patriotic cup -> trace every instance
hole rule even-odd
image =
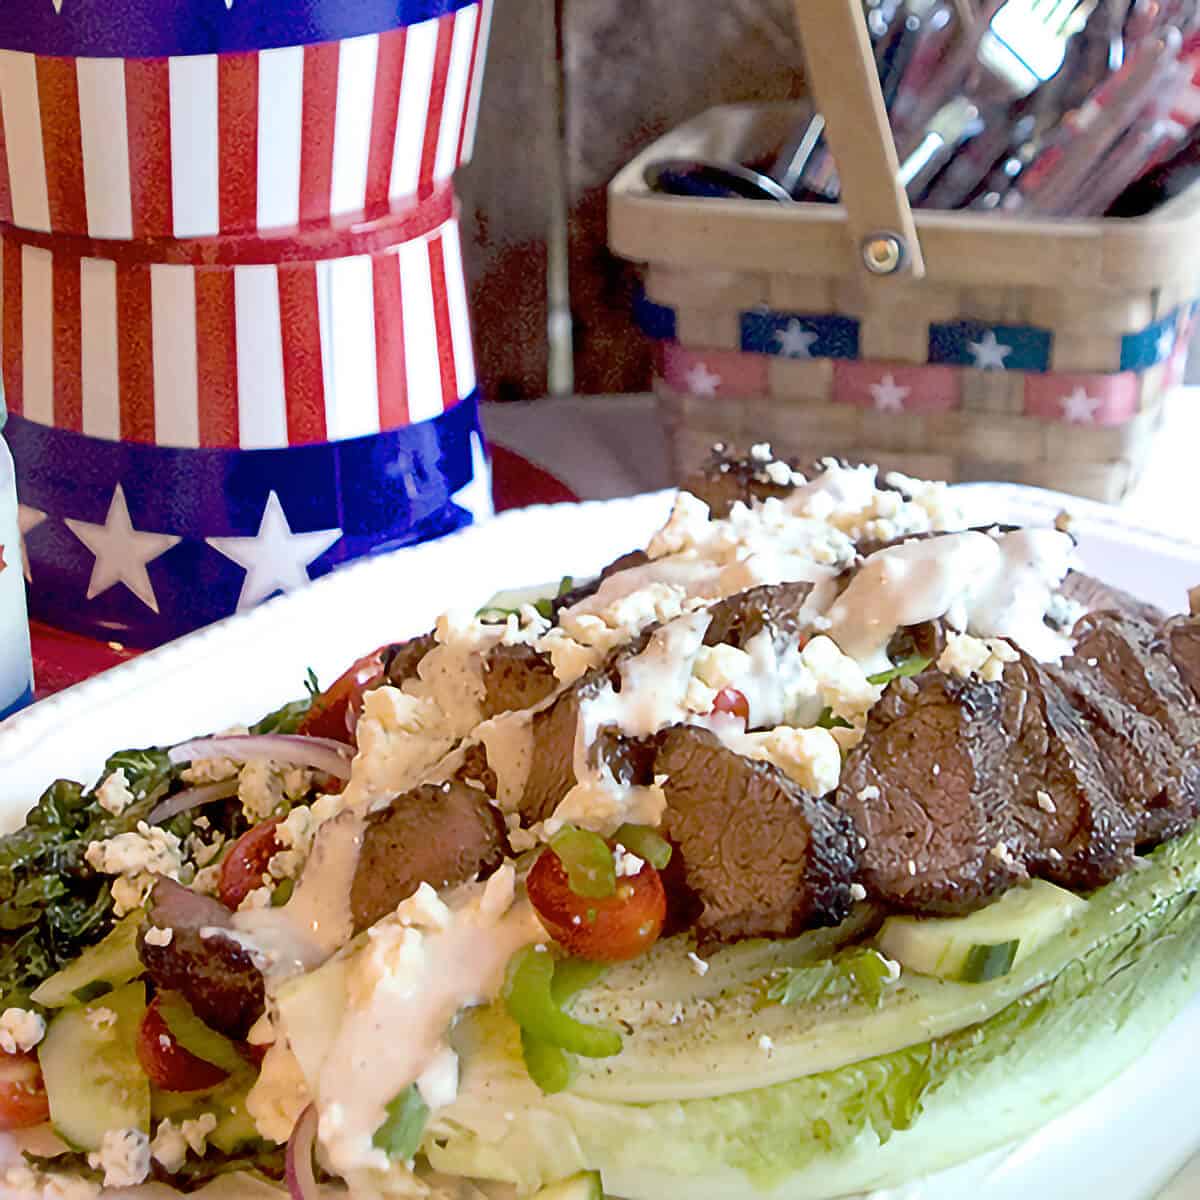
[[[3,375],[35,616],[59,627],[140,646],[159,643],[289,589],[362,555],[439,536],[491,511],[452,177],[472,146],[492,0],[235,0],[6,0],[0,7],[0,208],[3,260]]]

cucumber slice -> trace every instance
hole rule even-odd
[[[99,984],[114,988],[139,977],[144,972],[137,950],[137,936],[145,915],[139,910],[119,921],[104,939],[84,951],[78,958],[44,981],[32,994],[33,1002],[48,1008],[60,1008],[79,1001],[78,993]]]
[[[478,616],[482,619],[501,619],[511,613],[518,612],[521,607],[528,604],[538,609],[541,614],[549,619],[549,606],[551,601],[570,590],[574,583],[568,576],[560,580],[525,588],[505,590],[497,593],[483,606],[478,610]]]
[[[543,1188],[534,1194],[532,1200],[605,1200],[599,1171],[591,1171],[582,1173]]]
[[[146,1007],[144,983],[128,983],[89,1005],[65,1008],[51,1022],[38,1053],[48,1095],[52,1123],[57,1133],[73,1148],[83,1151],[98,1150],[106,1130],[136,1128],[148,1133],[151,1113],[150,1084],[137,1059],[135,1046],[139,1028]],[[115,1015],[115,1021],[101,1022],[92,1014],[104,1008]]]
[[[986,907],[967,916],[954,918],[888,917],[876,939],[881,952],[917,973],[963,982],[984,982],[1008,973],[1019,962],[1085,912],[1089,902],[1046,881],[1038,880],[1014,888]]]

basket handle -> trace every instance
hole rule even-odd
[[[842,202],[860,270],[874,277],[898,276],[924,277],[924,264],[910,203],[899,179],[899,163],[866,27],[861,0],[794,0],[795,17],[803,45],[813,94],[826,123],[826,134],[838,169]]]

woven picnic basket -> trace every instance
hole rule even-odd
[[[1115,502],[1136,483],[1161,422],[1164,397],[1181,379],[1200,281],[1200,188],[1192,188],[1146,218],[1069,220],[909,209],[858,0],[796,0],[796,14],[809,63],[809,79],[839,171],[844,203],[783,205],[751,200],[694,199],[653,193],[643,181],[647,164],[669,158],[753,161],[769,158],[797,120],[794,105],[734,105],[711,110],[661,138],[621,171],[610,186],[610,243],[616,254],[645,266],[642,325],[661,340],[656,385],[678,475],[695,468],[715,441],[771,442],[776,453],[806,457],[839,454],[930,478],[1012,480]]]

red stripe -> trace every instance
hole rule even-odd
[[[81,232],[88,230],[83,165],[78,84],[74,59],[38,56],[36,64],[51,229]]]
[[[289,445],[326,441],[325,399],[318,300],[317,269],[316,264],[295,264],[278,267],[278,278],[285,395]]]
[[[53,259],[52,291],[54,352],[53,399],[54,425],[60,428],[82,433],[82,396],[81,261],[73,256],[55,255]]]
[[[447,87],[454,29],[454,15],[439,17],[439,24],[434,67],[419,177],[418,194],[424,196],[433,188],[438,146]]]
[[[219,214],[221,230],[252,230],[257,228],[259,63],[257,52],[218,55]]]
[[[6,143],[2,112],[0,112],[0,221],[11,221],[12,217],[11,183],[9,173]]]
[[[305,46],[304,54],[300,196],[300,218],[302,222],[327,218],[330,213],[337,96],[337,86],[340,46],[337,42]]]
[[[133,237],[168,236],[173,232],[172,172],[170,140],[170,100],[168,59],[128,59],[125,63],[126,98],[132,208]]]
[[[5,237],[3,245],[3,379],[8,412],[18,414],[23,414],[23,315],[22,248]]]
[[[118,344],[118,373],[120,397],[120,432],[122,440],[151,443],[155,440],[152,325],[151,275],[148,269],[118,266],[116,270],[116,289]]]
[[[447,291],[447,285],[442,236],[439,234],[429,241],[429,257],[439,364],[442,386],[444,410],[452,407],[459,399],[453,347],[452,331]]]
[[[473,106],[472,101],[479,69],[479,54],[485,14],[485,7],[491,0],[481,0],[476,9],[476,24],[474,34],[466,95],[460,128],[456,154],[456,166],[463,162],[470,115]]]
[[[386,210],[389,203],[392,167],[395,151],[395,138],[403,73],[407,30],[402,29],[381,33],[379,40],[375,96],[371,128],[366,191],[366,215],[371,216],[378,210]]]
[[[373,261],[373,279],[379,424],[381,431],[405,426],[410,423],[408,402],[402,302],[399,262],[397,254],[378,255]]]
[[[235,303],[235,271],[218,268],[196,270],[197,351],[199,404],[199,442],[202,447],[237,447],[239,443],[236,310]]]

